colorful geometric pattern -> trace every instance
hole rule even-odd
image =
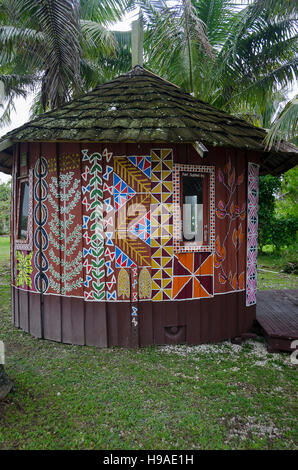
[[[258,237],[258,189],[259,165],[248,162],[248,191],[247,222],[247,259],[246,294],[246,306],[250,306],[256,304],[257,274],[257,259]]]
[[[151,152],[151,251],[152,301],[170,300],[172,295],[172,276],[173,270],[172,266],[173,260],[173,216],[172,212],[173,194],[172,174],[173,166],[173,158],[172,149],[153,149]]]
[[[114,183],[113,164],[113,156],[112,152],[108,152],[106,148],[105,148],[102,154],[105,165],[103,176],[104,218],[105,244],[105,269],[106,273],[105,277],[106,285],[106,300],[111,301],[115,301],[117,298],[116,284],[115,267],[115,257],[114,234],[115,231],[114,208],[113,181]]]
[[[219,176],[216,180],[217,204],[215,209],[214,193],[215,173],[213,166],[173,164],[173,149],[152,149],[149,156],[115,156],[106,149],[98,153],[96,146],[91,144],[89,150],[80,150],[78,158],[73,145],[71,157],[64,161],[68,152],[38,160],[35,168],[33,200],[33,224],[34,246],[31,278],[36,290],[84,298],[88,301],[111,301],[130,302],[133,308],[131,314],[133,328],[137,327],[138,300],[151,300],[157,301],[207,298],[224,291],[218,289],[219,269],[224,268],[226,276],[226,285],[231,284],[235,290],[245,289],[245,256],[237,248],[245,249],[246,186],[242,184],[245,171],[239,163],[233,167],[229,164],[222,169],[216,168]],[[204,175],[208,179],[210,211],[209,225],[210,231],[210,242],[209,246],[185,245],[181,239],[181,229],[179,218],[181,189],[180,184],[181,171]],[[249,164],[249,187],[247,267],[247,305],[255,304],[257,227],[257,165]],[[61,292],[53,288],[54,276],[61,285]],[[50,159],[54,176],[50,179],[47,163]],[[55,255],[60,269],[53,270]],[[73,289],[64,292],[68,282]],[[215,213],[217,236],[215,240]],[[19,270],[15,265],[15,277]],[[231,183],[230,187],[226,181],[227,177]]]
[[[136,265],[121,249],[117,246],[115,246],[115,252],[116,268],[123,268],[123,267],[127,268],[136,267]]]
[[[150,180],[147,175],[138,168],[131,163],[128,157],[122,157],[114,156],[114,173],[116,173],[118,177],[136,193],[150,193],[150,186],[151,188]]]
[[[215,245],[215,173],[214,166],[206,166],[179,164],[174,164],[173,173],[173,179],[174,193],[173,197],[174,205],[173,213],[174,217],[174,230],[173,234],[174,238],[174,251],[175,253],[199,251],[200,252],[210,252],[214,251]],[[182,171],[196,173],[209,174],[209,198],[208,202],[209,206],[209,245],[201,245],[196,242],[183,242],[181,218],[180,183],[180,174]]]
[[[149,210],[149,212],[135,223],[131,225],[128,229],[128,231],[138,238],[143,241],[149,246],[151,246],[151,240],[150,236],[151,232],[150,223],[150,217],[151,213]]]
[[[83,215],[83,230],[85,230],[83,236],[88,247],[83,250],[85,273],[84,288],[84,296],[85,300],[105,300],[105,275],[104,240],[103,202],[102,155],[96,152],[89,155],[88,150],[84,149],[82,152],[82,162],[86,164],[85,171],[87,182],[86,186],[82,186],[82,193],[86,200],[85,205],[89,212],[88,215]]]
[[[139,233],[140,237],[137,236],[137,224],[147,213],[147,218],[150,219],[150,194],[144,193],[137,193],[128,203],[115,214],[115,243],[128,257],[132,259],[136,266],[150,266],[151,261],[150,242],[150,232],[149,237],[145,230]],[[148,225],[144,222],[144,228],[149,229]],[[136,224],[135,230],[130,230],[135,224]]]
[[[133,267],[131,270],[131,302],[134,303],[138,301],[138,271],[137,267]]]
[[[132,339],[132,343],[133,347],[137,347],[139,343],[138,326],[139,321],[138,318],[138,270],[136,267],[131,269],[131,317]]]
[[[114,201],[114,207],[116,211],[118,210],[128,201],[135,195],[135,191],[127,184],[115,173],[114,172],[113,179]]]
[[[150,157],[116,157],[114,159],[114,183],[116,183],[116,188],[114,188],[115,208],[115,246],[117,247],[116,259],[116,268],[122,267],[123,263],[128,267],[137,267],[150,266],[151,261],[150,244],[150,192],[151,182],[147,175],[151,169]],[[119,252],[123,253],[122,257],[117,256]]]
[[[130,162],[140,170],[147,176],[147,178],[151,179],[151,158],[148,156],[129,156],[127,157]]]
[[[200,298],[213,297],[213,253],[208,253],[193,252],[191,253],[183,253],[175,255],[174,260],[174,273],[172,295],[172,299],[196,299]]]

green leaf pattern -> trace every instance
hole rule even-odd
[[[102,154],[95,152],[88,156],[89,161],[92,165],[90,169],[91,178],[89,183],[90,187],[90,207],[92,211],[90,217],[91,224],[90,229],[92,233],[91,238],[91,250],[93,258],[91,262],[92,268],[92,278],[93,298],[97,300],[103,300],[105,297],[105,293],[104,244],[103,208],[103,198],[102,163]],[[83,155],[87,155],[88,150],[83,151]]]
[[[72,228],[76,216],[72,212],[80,200],[81,196],[79,179],[74,179],[74,172],[68,172],[57,177],[52,177],[49,186],[50,191],[48,199],[53,209],[49,225],[51,230],[48,236],[50,244],[53,248],[49,252],[52,262],[49,266],[50,277],[49,283],[53,290],[60,294],[64,295],[81,287],[83,283],[83,277],[76,278],[81,274],[83,267],[81,250],[73,259],[72,257],[81,241],[82,237],[82,228],[81,223]],[[61,253],[61,257],[55,255],[53,247]]]
[[[16,267],[17,271],[16,284],[17,287],[23,287],[28,286],[31,290],[32,286],[32,282],[31,275],[33,270],[32,263],[32,258],[33,252],[30,252],[30,253],[26,255],[22,252],[20,251],[16,251],[16,257],[17,263]]]

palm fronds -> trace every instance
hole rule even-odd
[[[73,97],[78,95],[99,83],[105,77],[105,66],[111,57],[115,58],[122,46],[118,44],[115,35],[106,27],[113,22],[120,19],[125,9],[129,9],[133,3],[131,0],[56,0],[0,0],[0,74],[5,75],[5,93],[3,121],[9,120],[10,111],[12,107],[13,100],[16,96],[16,89],[13,85],[13,77],[19,77],[18,86],[24,96],[32,87],[39,90],[38,96],[41,106],[37,104],[34,108],[35,112],[56,107]]]
[[[288,102],[275,121],[272,126],[269,130],[265,139],[268,150],[270,150],[274,144],[278,147],[281,141],[281,140],[294,141],[294,144],[297,140],[298,134],[297,130],[298,120],[298,95],[297,95]]]

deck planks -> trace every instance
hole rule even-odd
[[[259,291],[257,294],[257,311],[256,315],[257,321],[263,330],[268,344],[268,349],[272,352],[283,350],[288,351],[292,351],[291,344],[293,340],[298,339],[298,290],[269,290],[267,291]]]

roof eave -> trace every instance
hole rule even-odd
[[[2,172],[6,174],[11,174],[12,172],[12,163],[13,151],[12,153],[13,145],[13,141],[10,139],[6,139],[1,142],[0,143],[0,172]]]

